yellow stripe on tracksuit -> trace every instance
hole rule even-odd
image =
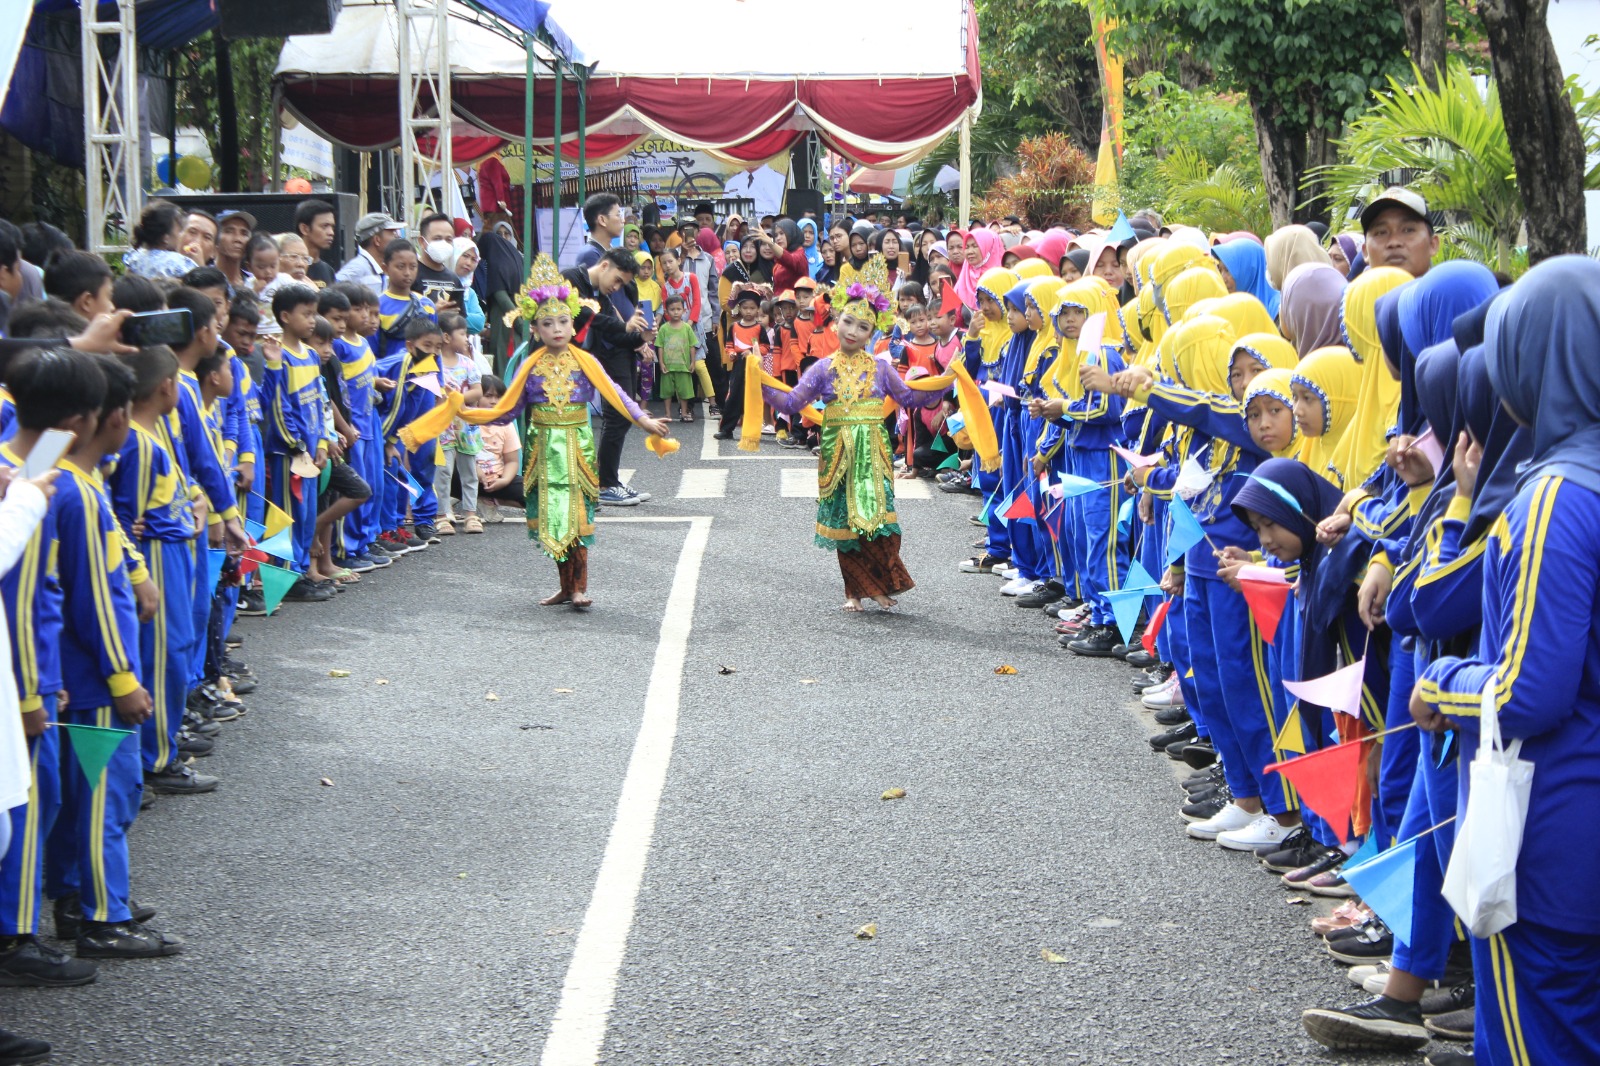
[[[1510,950],[1502,934],[1494,934],[1489,939],[1496,998],[1512,1061],[1513,1066],[1532,1066],[1522,1031],[1516,991],[1514,967]]]
[[[1255,619],[1251,614],[1248,625],[1250,638],[1252,661],[1268,732],[1275,754],[1281,758],[1283,753],[1278,752],[1279,730],[1273,716],[1274,700],[1270,674],[1265,657],[1265,643]],[[1300,804],[1297,795],[1287,775],[1279,775],[1287,810],[1299,810]]]
[[[39,813],[40,801],[37,782],[39,778],[39,749],[43,744],[36,744],[30,767],[31,778],[24,823],[21,857],[16,872],[19,876],[19,902],[15,919],[18,932],[23,933],[36,928],[38,902],[36,894],[38,879],[34,874],[40,860],[39,849]],[[9,817],[9,812],[0,812],[0,817]]]
[[[159,768],[166,768],[171,761],[167,715],[167,670],[168,652],[166,578],[162,545],[153,543],[153,549],[148,564],[159,593],[156,597],[156,612],[150,623],[153,627],[153,670],[147,663],[147,671],[152,678],[152,695],[158,752],[155,765]]]
[[[125,673],[131,671],[131,660],[123,643],[121,632],[117,625],[108,569],[108,555],[113,546],[108,539],[97,552],[92,538],[102,535],[100,512],[101,499],[91,477],[83,476],[84,484],[82,494],[86,537],[90,538],[87,554],[91,576],[91,585],[95,599],[99,636],[116,673]],[[120,536],[114,529],[111,536]]]
[[[108,769],[103,768],[93,788],[91,799],[91,838],[89,846],[91,857],[91,872],[94,883],[94,897],[97,903],[93,920],[103,922],[109,920],[109,909],[107,903],[109,896],[104,866],[104,843],[105,809],[108,775]],[[103,728],[118,728],[118,723],[113,722],[112,707],[102,707],[95,710],[96,724]]]
[[[34,605],[38,593],[37,584],[40,556],[43,547],[42,530],[36,529],[30,538],[18,567],[19,576],[16,603],[11,605],[16,631],[15,647],[18,654],[21,694],[24,701],[23,710],[31,710],[26,704],[40,695],[38,691],[40,682],[37,652]]]

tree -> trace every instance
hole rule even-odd
[[[1092,224],[1091,215],[1095,163],[1064,134],[1056,133],[1025,140],[1016,149],[1021,168],[1017,174],[1001,178],[988,189],[974,210],[982,219],[1017,215],[1033,228],[1044,229],[1054,226],[1084,227]]]
[[[1446,24],[1446,0],[1396,0],[1403,19],[1408,50],[1421,82],[1431,89],[1438,89],[1445,56]]]
[[[977,0],[980,34],[980,60],[984,75],[986,100],[1004,97],[1020,121],[1022,135],[1034,135],[1064,129],[1086,152],[1099,142],[1102,96],[1092,39],[1093,26],[1088,7],[1080,0]]]
[[[1399,67],[1405,41],[1401,17],[1396,8],[1345,0],[1106,0],[1108,10],[1119,19],[1118,44],[1124,52],[1159,34],[1214,68],[1221,85],[1246,93],[1254,117],[1258,151],[1274,224],[1311,220],[1321,213],[1314,197],[1301,198],[1300,192],[1306,171],[1332,160],[1330,137],[1341,129],[1348,115],[1366,103],[1368,92]]]
[[[1500,105],[1523,200],[1526,205],[1530,264],[1560,254],[1585,252],[1586,219],[1584,193],[1586,164],[1584,140],[1547,24],[1548,0],[1480,0],[1479,9],[1487,31],[1494,74],[1499,84]]]
[[[1249,181],[1233,163],[1212,165],[1196,151],[1187,147],[1178,147],[1156,166],[1167,189],[1163,209],[1170,217],[1213,233],[1244,230],[1263,235],[1271,230],[1270,208],[1258,181]]]
[[[273,123],[271,81],[283,42],[281,38],[253,38],[227,42],[237,125],[237,159],[243,188],[247,190],[270,190],[276,176],[269,174],[271,156]],[[222,123],[214,30],[183,46],[180,64],[182,75],[178,84],[178,115],[180,124],[196,127],[206,137],[214,162],[220,165],[229,154],[221,133]]]

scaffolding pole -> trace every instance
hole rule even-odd
[[[458,195],[452,155],[451,77],[448,16],[449,0],[397,0],[396,7],[399,40],[398,59],[401,94],[401,177],[403,202],[397,215],[411,233],[412,212],[416,210],[419,168],[425,174],[440,171],[440,210],[448,215]],[[422,137],[432,133],[435,147],[432,155],[423,148]]]
[[[129,249],[131,229],[142,208],[144,180],[140,135],[135,0],[118,0],[118,19],[106,22],[97,18],[98,4],[83,4],[81,15],[81,40],[85,142],[86,212],[86,245],[100,255]]]

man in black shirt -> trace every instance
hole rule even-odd
[[[336,217],[334,209],[330,204],[319,200],[309,200],[301,202],[296,209],[294,219],[296,229],[307,247],[312,261],[305,272],[319,290],[335,282],[335,267],[323,259],[324,253],[333,246],[336,234]]]
[[[636,353],[649,337],[642,315],[636,311],[625,321],[612,303],[611,296],[634,278],[638,265],[632,253],[622,248],[608,249],[592,266],[570,268],[562,273],[582,300],[596,303],[600,309],[575,325],[589,330],[581,346],[597,359],[620,389],[631,394],[637,392]],[[597,472],[600,488],[599,503],[614,506],[635,506],[649,499],[651,494],[639,492],[620,481],[619,464],[626,436],[633,423],[626,416],[606,404],[597,451]]]
[[[461,312],[461,307],[439,295],[440,290],[462,287],[463,283],[449,268],[454,256],[452,242],[455,235],[454,223],[447,215],[435,213],[424,218],[419,229],[420,240],[417,247],[419,267],[413,290],[428,296],[434,303],[438,313]]]

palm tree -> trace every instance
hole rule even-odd
[[[996,99],[997,94],[985,98],[982,113],[973,125],[971,133],[971,187],[975,198],[1000,178],[1016,171],[1016,150],[1025,135],[1019,120],[1024,117],[1012,109],[1006,99]],[[959,132],[952,132],[913,168],[908,184],[908,194],[919,197],[938,195],[933,181],[945,164],[960,170]]]
[[[1264,187],[1248,181],[1234,165],[1226,163],[1213,168],[1198,152],[1189,147],[1178,147],[1156,164],[1158,177],[1166,188],[1165,210],[1174,218],[1212,233],[1243,230],[1265,235],[1272,229],[1270,205]]]

